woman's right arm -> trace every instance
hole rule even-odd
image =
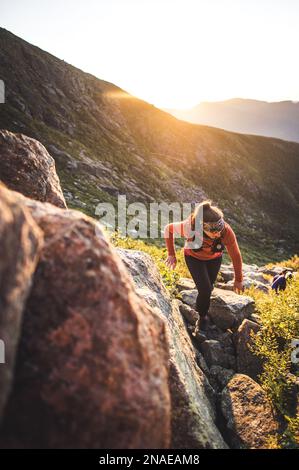
[[[174,234],[178,234],[180,236],[186,236],[186,223],[188,219],[186,220],[181,221],[183,222],[177,222],[171,223],[165,226],[164,231],[164,236],[166,244],[168,255],[167,259],[166,260],[166,264],[174,269],[176,265],[176,256],[174,242]]]

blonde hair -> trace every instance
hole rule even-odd
[[[205,200],[197,205],[193,212],[192,211],[191,218],[192,224],[194,227],[194,223],[199,212],[202,207],[203,221],[204,222],[217,222],[219,219],[224,217],[224,215],[221,209],[220,209],[216,206],[212,205],[212,200]]]

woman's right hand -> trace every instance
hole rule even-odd
[[[244,292],[244,287],[243,282],[239,282],[235,280],[234,279],[234,283],[233,288],[234,292],[239,294],[243,292]]]
[[[169,268],[174,269],[175,269],[177,262],[176,256],[168,256],[165,262],[165,263]]]

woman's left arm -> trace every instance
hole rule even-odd
[[[236,237],[232,229],[231,228],[231,233],[226,243],[224,242],[228,252],[233,264],[235,274],[234,285],[234,290],[238,292],[239,290],[242,291],[244,290],[243,282],[243,278],[242,265],[243,264],[242,257],[238,244]]]

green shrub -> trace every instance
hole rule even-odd
[[[294,416],[289,398],[293,385],[290,379],[291,365],[291,341],[299,335],[299,279],[298,277],[288,281],[287,287],[285,291],[279,291],[277,295],[274,290],[267,293],[257,291],[252,288],[244,290],[246,294],[254,298],[256,307],[256,313],[260,316],[262,328],[257,334],[252,334],[254,340],[252,348],[253,352],[258,356],[262,358],[264,362],[263,371],[259,378],[259,382],[268,395],[277,411],[283,427],[283,431],[279,439],[279,446],[289,448],[299,448],[299,421],[298,408]],[[298,257],[296,256],[287,261],[280,264],[290,267],[298,266]]]

